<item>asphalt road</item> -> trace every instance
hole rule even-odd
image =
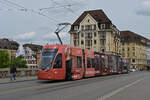
[[[38,80],[21,82],[16,83],[2,84],[0,86],[0,100],[150,100],[150,72],[146,71],[141,71],[143,72],[133,72],[129,74],[116,75],[110,76],[101,77],[97,77],[85,79],[73,81],[42,81]]]

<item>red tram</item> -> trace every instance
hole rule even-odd
[[[92,50],[84,50],[80,48],[76,47],[71,47],[67,45],[62,45],[58,44],[56,45],[48,45],[44,46],[42,53],[41,58],[40,66],[38,74],[38,79],[45,80],[71,80],[80,79],[84,78],[89,77],[104,75],[108,75],[120,73],[124,73],[123,71],[128,69],[127,66],[123,66],[123,61],[119,56],[109,55],[104,54],[91,51]],[[126,72],[128,72],[127,70]]]

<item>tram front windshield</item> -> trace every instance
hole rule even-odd
[[[40,69],[44,69],[42,70],[46,69],[50,69],[51,67],[52,62],[58,50],[56,49],[45,49],[42,51],[42,55],[40,63]]]

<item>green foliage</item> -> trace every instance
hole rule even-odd
[[[9,60],[10,61],[8,52],[3,50],[0,50],[0,68],[7,68],[9,64]]]
[[[0,68],[7,68],[13,66],[17,67],[18,68],[27,68],[27,63],[24,59],[23,61],[23,57],[21,56],[16,57],[11,60],[10,60],[8,52],[3,50],[0,50]]]
[[[18,68],[27,68],[27,63],[24,59],[23,61],[23,57],[21,56],[17,56],[19,57],[16,57],[11,61],[9,65],[10,67],[13,66],[17,67]]]

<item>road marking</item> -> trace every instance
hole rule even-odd
[[[36,89],[45,88],[51,86],[56,86],[65,84],[70,83],[72,82],[62,82],[64,83],[55,84],[57,83],[52,84],[38,85],[39,86],[26,87],[17,89],[9,90],[1,92],[0,91],[0,95],[4,95],[12,93],[19,92],[27,90]]]
[[[127,88],[131,87],[131,86],[136,84],[140,82],[142,80],[140,79],[132,83],[118,89],[112,92],[108,93],[108,94],[98,98],[97,100],[105,100],[118,93],[122,91]]]

